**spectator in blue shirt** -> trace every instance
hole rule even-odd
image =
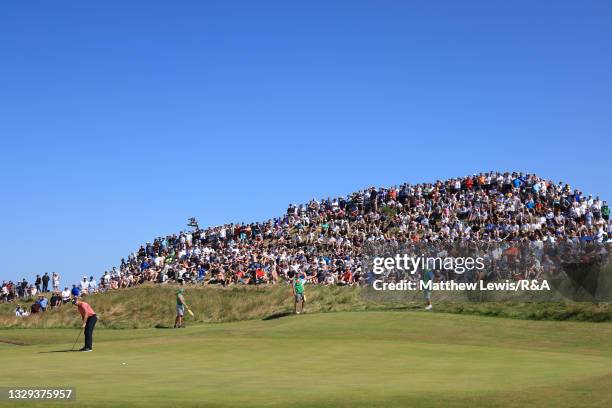
[[[200,266],[198,270],[198,281],[204,281],[206,274],[207,271],[206,270],[204,267],[205,266]]]
[[[48,302],[47,298],[40,294],[37,303],[40,305],[41,311],[46,311],[47,305],[48,307]]]

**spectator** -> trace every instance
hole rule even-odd
[[[88,284],[88,293],[91,294],[95,293],[97,290],[97,283],[93,276],[90,276]]]
[[[363,246],[374,242],[442,244],[467,241],[490,243],[532,242],[537,243],[591,242],[612,243],[612,226],[607,202],[596,196],[587,195],[563,182],[556,183],[533,174],[518,172],[484,172],[430,183],[412,184],[406,183],[386,188],[371,187],[342,197],[317,199],[298,205],[290,204],[283,216],[265,221],[246,224],[231,223],[201,229],[196,220],[189,220],[192,230],[155,238],[121,260],[120,265],[102,274],[99,288],[92,277],[81,282],[82,292],[125,288],[147,282],[176,282],[184,284],[261,285],[272,283],[291,283],[296,272],[304,276],[306,284],[343,285],[362,284],[364,280],[361,258]],[[8,299],[16,289],[20,298],[26,296],[27,281],[7,284]],[[79,296],[81,291],[73,285],[73,295]]]
[[[70,300],[71,295],[71,291],[67,288],[69,287],[65,287],[63,291],[61,293],[62,303],[65,304],[69,302]]]
[[[55,291],[59,291],[60,289],[60,277],[59,273],[55,272],[54,271],[52,275],[53,289]]]
[[[17,304],[16,308],[15,309],[15,316],[18,317],[26,316],[27,315],[25,310],[24,310],[20,304]]]
[[[80,293],[84,295],[86,295],[88,292],[89,283],[86,276],[83,276],[83,277],[80,283]]]
[[[45,312],[47,308],[48,304],[48,299],[41,293],[38,298],[37,302],[40,306],[40,310],[41,312]]]
[[[30,308],[30,314],[36,314],[41,312],[41,306],[39,302],[37,301],[33,303]]]
[[[17,285],[17,295],[21,298],[26,298],[27,292],[28,284],[25,278],[23,278],[21,282]]]
[[[50,278],[47,272],[46,271],[42,278],[42,291],[46,293],[47,292],[49,291],[48,287],[50,279]]]
[[[4,303],[8,303],[9,301],[9,286],[7,282],[3,281],[0,290],[0,302]]]
[[[58,291],[54,290],[51,298],[50,303],[52,309],[59,307],[62,305],[62,300],[61,293]]]

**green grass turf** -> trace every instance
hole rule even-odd
[[[119,407],[242,407],[257,406],[280,407],[528,407],[612,407],[612,325],[604,323],[529,321],[436,313],[371,312],[329,313],[282,317],[278,319],[195,325],[182,329],[100,329],[95,332],[95,349],[93,353],[49,352],[70,349],[76,334],[75,329],[0,329],[0,386],[73,386],[77,388],[77,403],[45,403],[38,406]],[[13,406],[33,407],[37,404],[29,402]]]

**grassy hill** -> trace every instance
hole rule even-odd
[[[187,317],[187,323],[213,323],[260,319],[271,319],[292,312],[292,298],[289,286],[257,287],[234,286],[229,288],[211,287],[187,287],[186,298],[195,313],[195,318]],[[99,315],[99,327],[112,328],[147,328],[169,326],[173,324],[176,286],[161,286],[151,284],[92,296],[87,298]],[[568,320],[602,322],[612,321],[612,308],[609,303],[597,305],[573,302],[524,303],[510,302],[501,303],[485,302],[435,302],[434,313],[442,312],[541,320]],[[313,313],[384,310],[422,310],[422,302],[414,300],[383,303],[371,300],[364,296],[361,288],[351,287],[317,287],[307,287],[307,313]],[[0,305],[0,327],[45,328],[78,327],[80,318],[74,307],[69,304],[57,310],[23,318],[16,318],[13,314],[14,305]]]

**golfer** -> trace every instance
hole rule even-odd
[[[293,278],[292,287],[292,292],[295,300],[294,307],[294,314],[300,314],[300,312],[303,312],[306,299],[305,300],[304,286],[302,281],[298,273],[296,272]],[[298,311],[298,304],[300,304],[300,311]]]
[[[174,328],[180,328],[184,327],[183,322],[184,313],[186,307],[189,308],[185,301],[184,294],[184,288],[179,288],[176,298],[176,313],[177,313],[175,321]]]
[[[78,298],[73,298],[72,303],[78,307],[78,310],[81,315],[83,320],[82,327],[84,331],[85,341],[84,347],[78,350],[84,352],[91,352],[93,343],[93,332],[97,319],[96,314],[90,305]]]

